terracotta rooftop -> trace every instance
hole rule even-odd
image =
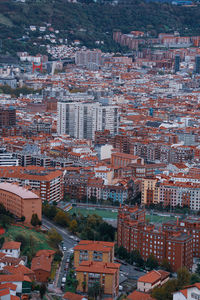
[[[3,247],[2,245],[2,250],[7,249],[20,249],[21,243],[20,242],[10,241],[8,242],[4,242]]]
[[[114,243],[110,242],[94,241],[81,240],[78,245],[74,247],[74,250],[86,250],[97,251],[110,252],[113,247],[114,247]]]
[[[154,300],[154,298],[153,298],[148,294],[142,292],[136,291],[132,292],[134,293],[129,294],[127,298],[129,299],[127,300]]]
[[[153,270],[151,271],[146,274],[142,276],[138,279],[138,282],[150,283],[153,284],[160,280],[162,280],[170,275],[168,274],[170,273],[163,271],[159,271]]]
[[[115,274],[120,267],[120,264],[114,263],[95,262],[91,261],[92,262],[87,261],[83,261],[76,269],[76,272],[90,272],[94,273]]]
[[[66,292],[63,297],[64,299],[71,300],[79,300],[88,299],[86,298],[82,295],[74,294],[76,293]]]
[[[0,183],[0,190],[2,190],[15,194],[24,199],[39,199],[39,197],[34,193],[28,190],[17,185],[5,182],[4,183]]]

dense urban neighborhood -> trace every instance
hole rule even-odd
[[[62,299],[71,300],[187,300],[200,299],[200,30],[193,25],[199,14],[199,3],[195,1],[175,1],[171,3],[140,3],[124,1],[95,1],[67,1],[65,6],[62,0],[48,1],[19,0],[15,1],[6,0],[0,3],[0,83],[0,300],[58,300]],[[161,27],[157,26],[160,18],[154,15],[159,6],[161,15],[167,16]],[[115,20],[117,10],[119,15],[126,12],[127,18],[121,16],[118,27]],[[133,7],[137,8],[137,17],[131,26]],[[100,6],[102,10],[102,25],[97,12]],[[144,24],[141,26],[141,13],[144,9]],[[170,22],[170,15],[180,16]],[[70,9],[72,16],[62,15]],[[194,10],[194,20],[189,21]],[[149,10],[153,15],[147,17]],[[96,25],[93,19],[96,13]]]

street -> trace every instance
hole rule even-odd
[[[65,246],[67,250],[74,247],[77,243],[75,240],[71,239],[69,234],[66,229],[63,228],[57,225],[55,225],[55,223],[50,221],[43,217],[42,219],[42,223],[47,229],[51,229],[52,228],[56,229],[58,233],[62,236],[63,240],[63,246]]]
[[[140,277],[146,274],[146,272],[142,272],[142,271],[135,270],[135,267],[132,265],[125,265],[121,264],[120,270],[122,274],[126,276],[128,278],[134,279],[136,280]]]

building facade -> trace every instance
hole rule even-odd
[[[103,105],[98,102],[64,102],[59,101],[57,108],[57,114],[58,118],[57,121],[57,131],[59,135],[64,135],[66,134],[78,139],[84,139],[95,140],[95,131],[103,131],[108,129],[112,135],[117,134],[119,125],[119,116],[118,107],[114,105]]]
[[[29,224],[31,223],[31,219],[33,214],[37,214],[37,215],[40,221],[41,219],[41,215],[42,203],[40,197],[34,193],[24,188],[20,187],[17,185],[5,182],[4,183],[0,183],[0,203],[2,203],[6,209],[7,210],[19,218],[25,217],[25,223]]]
[[[130,252],[136,249],[139,251],[143,259],[147,260],[150,255],[153,255],[161,264],[165,259],[169,262],[173,270],[173,271],[177,271],[181,267],[185,266],[189,269],[191,269],[193,262],[193,257],[194,249],[193,240],[194,238],[190,232],[182,229],[178,226],[175,223],[173,227],[164,225],[157,230],[153,224],[147,224],[145,221],[145,211],[141,210],[136,207],[134,208],[125,207],[119,209],[118,216],[117,236],[117,240],[118,246],[124,246],[128,252]]]

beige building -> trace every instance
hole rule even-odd
[[[141,203],[144,205],[157,204],[160,202],[160,189],[158,183],[158,179],[156,178],[144,178],[143,180],[142,178],[141,193]]]
[[[6,209],[19,218],[23,216],[25,217],[25,223],[30,224],[31,220],[33,214],[37,214],[39,219],[41,220],[42,216],[41,212],[42,208],[42,205],[40,197],[34,193],[30,191],[15,184],[8,183],[4,182],[5,183],[0,183],[0,203],[2,203]]]

